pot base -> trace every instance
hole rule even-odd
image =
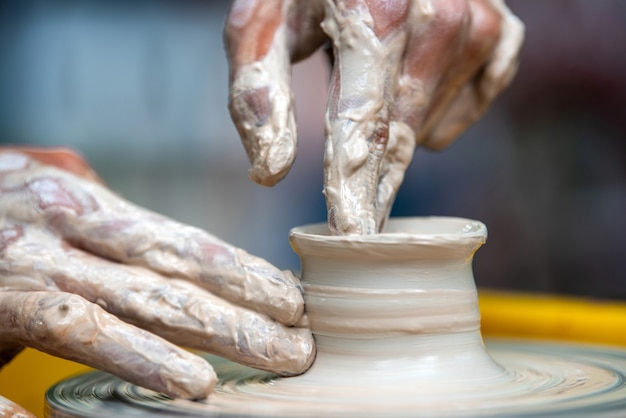
[[[626,409],[626,351],[592,346],[498,340],[487,343],[488,351],[502,368],[502,373],[472,381],[472,376],[451,380],[439,381],[427,378],[409,383],[401,377],[385,376],[385,370],[364,370],[364,378],[353,380],[351,384],[323,377],[328,371],[316,372],[315,368],[303,375],[293,378],[281,378],[214,357],[208,357],[221,378],[216,390],[206,401],[172,400],[160,394],[135,386],[103,372],[93,372],[60,382],[49,390],[46,397],[46,416],[51,418],[116,416],[129,417],[160,415],[187,417],[192,416],[300,417],[311,416],[438,416],[442,417],[495,416],[610,417],[622,415]],[[376,374],[380,377],[378,385],[372,385],[370,378]]]

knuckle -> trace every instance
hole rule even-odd
[[[0,229],[0,256],[4,256],[7,248],[12,244],[17,241],[24,236],[24,228],[20,225],[15,225]]]
[[[482,64],[493,52],[502,36],[503,18],[499,11],[484,1],[475,1],[471,3],[471,24],[467,38],[466,51],[466,55],[471,57],[475,61]]]
[[[396,29],[402,26],[406,20],[410,9],[410,0],[399,0],[390,2],[386,1],[369,1],[368,4],[369,9],[374,21],[374,29],[378,36],[382,38]]]
[[[9,173],[15,171],[27,169],[31,164],[31,159],[24,153],[12,150],[5,150],[0,153],[0,173],[4,174]]]
[[[470,17],[470,9],[467,0],[438,0],[433,3],[434,12],[431,24],[434,30],[443,35],[455,36],[464,30],[469,23]]]
[[[29,297],[35,299],[29,303],[25,303],[26,307],[34,305],[31,317],[26,326],[26,331],[31,339],[42,344],[65,344],[69,336],[72,332],[77,322],[85,320],[85,313],[88,309],[89,302],[77,295],[63,293],[42,295],[38,292],[32,292]]]
[[[502,34],[504,18],[500,11],[485,2],[473,2],[471,7],[472,17],[472,25],[470,35],[470,42],[474,44],[474,48],[480,50],[492,50],[496,45],[497,41],[501,38]]]
[[[494,39],[500,37],[502,24],[502,15],[497,10],[482,3],[475,3],[472,8],[473,28],[481,37]]]
[[[85,214],[94,212],[99,209],[99,205],[93,196],[87,192],[79,188],[74,187],[72,188],[68,187],[62,179],[55,177],[43,176],[31,180],[26,183],[26,188],[34,198],[39,208],[45,212],[57,212],[58,209],[63,208],[68,209],[79,216]]]

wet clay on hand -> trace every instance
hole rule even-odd
[[[295,325],[303,322],[303,299],[299,281],[289,272],[282,272],[265,261],[227,244],[199,229],[184,225],[133,205],[112,193],[91,176],[83,177],[42,162],[27,151],[6,150],[0,153],[0,321],[0,357],[5,365],[24,345],[108,371],[136,384],[176,397],[196,399],[206,397],[216,383],[216,376],[208,362],[176,345],[215,353],[246,365],[286,375],[300,374],[310,366],[315,350],[310,330]]]
[[[0,396],[0,416],[4,417],[13,418],[36,418],[36,416],[8,399]]]
[[[382,230],[417,144],[432,149],[443,149],[481,116],[498,93],[509,83],[517,68],[517,58],[523,38],[523,25],[500,0],[405,0],[391,1],[357,0],[314,0],[305,2],[292,0],[235,0],[227,22],[225,33],[230,66],[230,112],[251,160],[250,178],[268,187],[285,177],[295,158],[297,142],[292,91],[289,85],[291,63],[304,58],[328,41],[332,43],[333,63],[326,116],[325,193],[327,202],[329,227],[334,234],[371,234]]]

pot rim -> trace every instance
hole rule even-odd
[[[485,242],[487,237],[487,228],[482,222],[470,219],[457,217],[394,217],[387,222],[386,231],[380,234],[339,236],[330,234],[327,223],[318,223],[305,225],[293,228],[290,232],[289,239],[295,252],[301,254],[333,256],[328,251],[346,253],[357,252],[361,253],[366,252],[382,256],[400,257],[409,256],[414,257],[416,247],[424,249],[430,248],[440,254],[434,258],[453,256],[469,256]],[[433,255],[431,251],[427,251],[423,256],[429,256]]]
[[[378,234],[358,235],[331,235],[326,222],[308,224],[292,228],[289,234],[290,238],[298,238],[339,242],[387,243],[394,242],[400,242],[404,243],[421,241],[428,242],[441,238],[478,238],[487,239],[487,228],[482,222],[466,218],[455,217],[431,216],[429,217],[393,217],[386,223],[386,230]]]

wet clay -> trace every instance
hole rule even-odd
[[[49,417],[88,416],[125,412],[130,416],[156,410],[174,416],[337,416],[441,416],[445,417],[490,416],[619,416],[617,411],[626,411],[626,352],[595,347],[503,342],[491,343],[485,348],[481,334],[476,290],[471,267],[473,254],[486,240],[486,227],[479,222],[457,218],[412,218],[391,220],[383,234],[363,236],[331,236],[325,224],[292,229],[290,240],[302,263],[302,276],[309,320],[316,339],[318,355],[311,369],[299,377],[282,378],[232,363],[211,358],[220,379],[214,393],[201,402],[165,399],[158,394],[97,373],[66,381],[52,388],[48,394]]]
[[[229,105],[234,124],[237,128],[251,163],[249,177],[260,184],[268,186],[274,185],[286,175],[294,161],[296,154],[297,141],[293,97],[290,86],[291,79],[290,60],[287,49],[280,47],[286,43],[286,28],[282,26],[277,29],[267,55],[262,59],[242,66],[234,77],[231,88]]]
[[[401,66],[397,65],[403,53],[407,34],[399,30],[382,40],[374,33],[372,17],[368,8],[364,6],[349,8],[341,2],[326,1],[326,17],[321,26],[333,42],[335,61],[329,89],[333,98],[326,114],[325,127],[326,144],[324,161],[325,169],[324,193],[327,201],[329,226],[334,234],[371,234],[379,232],[387,217],[392,203],[414,151],[415,145],[414,135],[408,126],[399,122],[391,129],[388,123],[390,108],[396,93],[393,81],[397,79]],[[425,92],[420,92],[420,97],[423,101]]]
[[[20,406],[5,398],[0,395],[0,416],[10,418],[36,418],[36,416],[31,413]]]

